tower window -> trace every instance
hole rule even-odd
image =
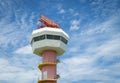
[[[34,37],[34,42],[37,41],[45,39],[45,35],[40,35],[42,36]]]
[[[66,45],[68,41],[63,37],[61,35],[61,41],[65,43]]]
[[[58,36],[54,35],[54,39],[56,40],[60,40],[60,36]]]
[[[53,35],[46,35],[47,37],[47,39],[53,39],[54,38]]]
[[[54,35],[45,35],[47,36],[47,40],[48,39],[60,40],[60,36]]]
[[[39,41],[39,37],[35,37],[34,40],[35,41]]]
[[[55,35],[51,35],[48,34],[39,36],[33,38],[31,43],[42,40],[47,39],[60,40],[64,43],[67,44],[68,41],[63,37],[61,36]]]
[[[45,39],[45,35],[41,35],[43,36],[39,36],[40,41],[41,40]]]

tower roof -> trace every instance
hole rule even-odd
[[[57,32],[55,33],[59,32],[57,33],[63,33],[69,38],[68,34],[67,34],[61,29],[54,28],[50,27],[44,27],[46,28],[38,29],[33,31],[32,34],[35,34],[40,33],[44,31]]]

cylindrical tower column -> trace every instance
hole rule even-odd
[[[38,65],[40,66],[38,66],[39,68],[42,72],[42,80],[38,81],[38,83],[57,83],[56,74],[57,76],[56,71],[57,69],[56,68],[57,62],[56,64],[56,59],[57,55],[56,51],[52,50],[47,50],[43,51],[41,55],[42,57],[42,63]]]
[[[43,65],[45,63],[49,65],[47,65],[42,67],[42,79],[46,78],[49,79],[55,79],[56,75],[56,51],[50,50],[45,50],[42,54]]]

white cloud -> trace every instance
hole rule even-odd
[[[106,1],[105,2],[101,0],[96,0],[98,1],[91,1],[90,5],[94,8],[91,9],[95,15],[95,17],[99,17],[99,15],[101,19],[105,19],[105,17],[110,17],[108,16],[114,15],[119,12],[118,9],[119,11],[117,4],[118,4],[118,0],[114,1],[110,0]],[[112,2],[112,3],[111,4],[111,2]]]
[[[80,24],[80,20],[72,20],[71,23],[70,30],[77,30],[81,27],[79,26]]]
[[[62,78],[58,80],[58,83],[76,83],[76,81],[87,80],[99,80],[99,83],[118,83],[120,82],[119,78],[120,72],[120,62],[118,61],[119,57],[120,43],[119,45],[120,38],[119,40],[120,34],[118,33],[119,31],[119,27],[116,27],[116,24],[119,24],[119,16],[115,16],[116,14],[113,13],[114,16],[112,17],[101,23],[97,24],[93,21],[89,23],[86,23],[85,28],[86,29],[81,29],[80,33],[79,31],[80,27],[80,21],[82,20],[72,20],[70,30],[76,31],[78,32],[73,33],[69,33],[72,34],[71,38],[66,56],[66,57],[62,59],[61,64],[58,64],[58,73],[60,73],[61,77]],[[3,27],[1,28],[0,29],[1,33],[0,34],[0,44],[1,48],[3,47],[7,47],[14,48],[14,47],[19,48],[18,49],[14,51],[14,55],[8,59],[12,61],[8,61],[7,59],[0,58],[0,82],[3,83],[36,83],[38,79],[38,73],[41,73],[36,70],[32,70],[30,69],[34,66],[38,67],[37,66],[40,60],[39,61],[37,55],[36,58],[29,56],[25,56],[22,54],[32,54],[32,51],[30,45],[29,45],[22,47],[24,43],[28,40],[29,40],[30,32],[30,28],[32,28],[34,24],[33,23],[33,19],[35,18],[35,14],[33,13],[28,15],[28,13],[22,13],[20,16],[18,13],[14,12],[16,18],[16,22],[13,22],[9,23],[9,20],[11,12],[10,11],[6,11],[8,15],[3,18],[1,18],[0,27]],[[115,10],[109,9],[104,9],[105,8],[109,8],[106,6],[111,5],[108,7],[112,8],[114,6],[108,3],[108,5],[104,4],[100,6],[96,1],[95,3],[92,3],[92,5],[98,4],[99,6],[97,6],[98,8],[93,9],[93,12],[97,14],[98,16],[101,11],[99,9],[103,8],[102,14],[104,14],[103,17],[104,19],[105,12],[103,11],[110,11],[106,14],[108,14],[111,12],[115,12],[116,10],[117,8],[114,8]],[[67,12],[71,15],[71,14],[74,16],[78,16],[79,13],[78,13],[73,9],[66,10],[61,7],[60,6],[59,13],[63,14]],[[102,62],[97,62],[102,56],[104,60],[100,61]],[[6,6],[5,7],[1,7],[1,9],[5,9],[8,10],[7,8],[9,7]],[[8,8],[13,8],[14,7],[10,7]],[[5,12],[2,10],[0,10],[0,11]],[[16,54],[20,54],[20,56],[18,55]],[[112,63],[111,65],[111,61],[113,61]],[[109,65],[105,64],[109,63]],[[12,46],[8,46],[11,45],[12,43]],[[31,19],[26,19],[29,18]]]
[[[74,16],[78,16],[79,14],[77,11],[75,14],[74,12]]]
[[[14,2],[16,1],[1,1],[0,6],[0,13],[2,10],[2,13],[0,19],[1,19],[0,24],[0,49],[2,49],[0,52],[1,52],[0,61],[0,83],[37,83],[38,79],[38,73],[40,73],[41,72],[37,71],[37,63],[40,63],[37,61],[42,61],[37,59],[34,55],[34,57],[30,56],[24,56],[23,54],[32,54],[32,49],[31,51],[30,45],[24,47],[16,50],[13,54],[12,51],[19,47],[20,47],[26,44],[29,40],[30,35],[32,30],[35,29],[32,27],[36,26],[34,24],[33,18],[34,19],[36,15],[32,12],[32,13],[27,12],[24,8],[25,12],[20,10],[23,8],[19,7],[21,8],[15,7],[23,4],[19,3],[19,2],[20,1]],[[20,56],[18,55],[19,54],[21,54]],[[36,68],[33,67],[36,66]],[[6,58],[1,58],[4,57]],[[19,12],[18,10],[19,8]],[[16,54],[15,53],[19,53]],[[16,8],[18,9],[15,9]]]
[[[72,19],[73,17],[77,17],[78,19],[79,15],[82,19],[83,16],[80,16],[81,14],[73,8],[74,9],[70,8],[66,11],[68,12],[70,12],[68,13],[72,15]]]
[[[2,1],[0,4],[0,12],[2,12],[1,15],[0,28],[1,26],[0,31],[1,31],[0,34],[0,46],[5,49],[7,49],[9,46],[10,44],[14,50],[17,47],[22,46],[28,39],[29,41],[30,32],[31,34],[30,30],[32,30],[31,28],[35,26],[33,20],[35,17],[36,16],[34,12],[33,11],[30,15],[27,11],[23,12],[21,7],[19,8],[18,6],[23,2],[19,1]],[[20,44],[19,41],[20,41],[22,40],[22,41]]]
[[[80,80],[86,79],[91,80],[99,80],[104,82],[102,83],[106,83],[110,81],[111,81],[110,83],[114,82],[116,80],[117,80],[116,82],[120,82],[117,78],[113,78],[110,76],[119,75],[120,69],[119,71],[120,66],[119,68],[119,63],[113,64],[112,64],[109,66],[104,67],[104,66],[102,67],[98,65],[94,65],[98,63],[97,60],[102,56],[104,56],[104,60],[105,60],[104,64],[106,64],[106,60],[107,62],[111,60],[112,60],[116,61],[114,59],[115,57],[119,57],[120,44],[119,43],[120,40],[118,39],[112,39],[114,40],[110,40],[105,43],[104,42],[101,46],[93,47],[88,47],[89,51],[85,51],[87,52],[85,53],[76,54],[75,52],[73,56],[62,60],[61,62],[62,62],[58,67],[58,69],[61,75],[62,79],[67,80],[67,82],[74,82]],[[66,83],[61,80],[60,83]],[[90,53],[90,51],[93,52],[94,50],[94,53]]]
[[[15,65],[11,64],[12,63],[7,60],[8,59],[1,58],[0,59],[0,66],[1,64],[0,69],[0,82],[15,83],[34,83],[38,81],[38,75],[39,71],[35,70],[27,69],[20,67],[18,67],[19,63],[17,66],[13,66]]]
[[[93,68],[92,70],[90,63],[91,65],[91,60],[89,56],[89,58],[87,57],[82,57],[77,55],[73,55],[75,56],[67,59],[63,59],[63,63],[58,66],[61,77],[63,79],[67,80],[67,82],[74,82],[78,80],[85,78],[84,77],[89,75],[93,73]],[[62,83],[66,83],[64,82],[59,82]]]
[[[30,45],[26,45],[28,46],[25,46],[16,50],[14,53],[23,54],[32,54],[32,49]]]
[[[62,5],[58,5],[57,11],[58,9],[58,14],[62,14],[66,13],[65,9],[61,7],[63,6]]]
[[[69,52],[77,52],[78,50],[79,49],[75,47],[71,47],[70,49],[69,47]]]
[[[70,8],[68,11],[72,14],[76,13],[75,12],[74,9]]]
[[[70,57],[62,60],[60,65],[58,67],[59,73],[60,73],[63,80],[60,80],[59,83],[68,83],[66,82],[72,83],[77,81],[88,80],[99,80],[99,82],[104,83],[111,83],[115,82],[116,83],[120,82],[119,78],[114,77],[119,75],[120,69],[119,71],[120,65],[119,67],[120,62],[116,59],[120,57],[119,56],[120,52],[119,53],[120,47],[120,42],[119,44],[120,38],[119,40],[120,35],[117,30],[118,26],[115,26],[119,19],[117,17],[119,16],[112,16],[107,20],[101,23],[97,24],[93,24],[89,26],[88,25],[86,26],[90,28],[81,31],[81,33],[75,33],[71,35],[71,40],[69,44],[70,45],[67,52],[68,52],[68,55],[73,55]],[[105,59],[100,62],[99,61],[101,58]],[[73,22],[73,24],[76,24],[80,22],[78,22]],[[84,44],[84,48],[83,46]],[[97,81],[96,83],[98,83]]]
[[[30,20],[29,18],[30,21],[26,21],[27,16],[28,17],[27,13],[23,14],[19,16],[19,15],[16,14],[18,13],[15,13],[16,18],[15,20],[17,21],[7,23],[6,19],[7,20],[10,18],[4,18],[6,17],[2,18],[0,19],[2,19],[0,23],[0,27],[3,27],[1,28],[0,29],[1,33],[0,34],[0,43],[1,47],[5,47],[3,48],[7,49],[8,45],[12,45],[13,47],[13,49],[19,46],[22,46],[25,42],[29,40],[31,32],[30,31],[33,26],[36,26],[34,25],[33,24],[33,20],[34,16],[33,12],[30,16]],[[20,44],[19,41],[20,41],[22,40],[22,41]],[[22,18],[19,19],[18,16]],[[9,17],[9,14],[8,15]]]
[[[61,14],[65,13],[65,10],[63,9],[59,9],[59,12],[57,13]]]

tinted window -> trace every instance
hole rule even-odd
[[[60,36],[54,35],[54,39],[56,40],[60,40]]]
[[[39,41],[39,37],[34,37],[34,41]]]
[[[45,39],[45,35],[41,35],[43,36],[34,37],[34,41],[37,41]]]
[[[47,39],[49,39],[60,40],[64,43],[67,44],[68,41],[63,37],[62,36],[52,35],[48,35],[47,33],[47,35],[43,35],[36,37],[33,38],[31,42],[32,43],[40,40]],[[44,37],[46,36],[46,38]]]
[[[41,35],[43,36],[39,36],[39,40],[41,40],[45,39],[45,35]]]
[[[61,41],[65,43],[66,44],[67,44],[67,40],[63,37],[61,37]]]
[[[46,35],[47,39],[53,39],[53,35]]]
[[[46,35],[47,37],[47,39],[51,39],[60,40],[60,36],[54,35]]]

